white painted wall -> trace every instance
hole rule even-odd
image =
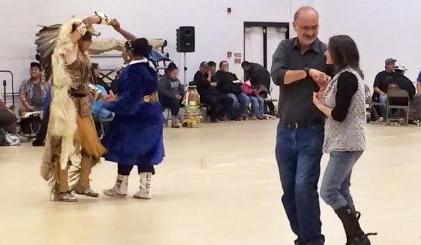
[[[356,40],[362,57],[362,67],[366,75],[366,81],[371,84],[376,73],[383,69],[383,62],[386,57],[395,57],[408,68],[407,75],[414,81],[421,67],[417,59],[421,56],[418,41],[421,36],[421,15],[417,14],[421,6],[421,0],[406,0],[404,5],[400,0],[373,0],[369,1],[357,0],[352,1],[338,0],[216,0],[207,2],[198,0],[157,0],[153,1],[137,0],[114,1],[110,0],[95,0],[89,1],[79,0],[69,1],[65,0],[21,1],[4,0],[0,9],[1,22],[0,29],[2,36],[0,40],[0,68],[14,71],[16,88],[20,81],[28,76],[28,65],[35,55],[34,35],[38,29],[37,24],[44,25],[65,22],[71,15],[88,16],[96,10],[106,12],[119,19],[124,27],[139,36],[164,38],[170,42],[167,50],[179,66],[183,67],[182,56],[175,51],[175,29],[183,25],[194,25],[196,29],[196,52],[188,54],[187,59],[188,75],[187,80],[191,79],[202,59],[219,61],[226,58],[226,51],[243,52],[243,21],[267,21],[290,22],[294,11],[300,6],[309,4],[315,6],[321,14],[320,25],[320,38],[326,42],[330,36],[337,34],[348,34]],[[118,36],[111,28],[100,27],[96,28],[103,33],[102,38]],[[231,63],[231,70],[241,76],[241,67]],[[232,7],[232,14],[226,14],[226,7]],[[116,65],[121,61],[117,59],[110,62]],[[0,74],[0,81],[8,77]],[[291,37],[296,35],[291,28]],[[182,71],[179,78],[183,80]]]
[[[0,29],[2,36],[0,40],[0,69],[12,70],[15,75],[15,85],[28,76],[28,63],[34,60],[35,51],[34,40],[34,35],[38,29],[37,25],[46,25],[65,22],[71,15],[82,16],[88,16],[96,10],[106,12],[110,15],[119,19],[123,27],[137,35],[149,38],[163,38],[169,41],[168,50],[172,59],[181,67],[183,67],[182,56],[175,51],[175,43],[176,29],[183,25],[192,25],[196,27],[196,52],[187,54],[188,80],[192,79],[201,60],[214,60],[218,62],[226,57],[227,51],[238,52],[243,52],[243,21],[267,21],[290,22],[290,7],[305,2],[314,2],[312,1],[275,0],[215,0],[211,1],[191,0],[156,0],[152,1],[138,0],[126,0],[122,1],[108,0],[71,0],[18,1],[14,0],[4,0],[0,9],[1,22]],[[119,34],[112,31],[112,27],[100,27],[96,29],[103,33],[102,38],[112,37]],[[242,71],[240,65],[231,64],[231,70],[242,77]],[[232,13],[227,15],[226,8],[232,7]],[[180,79],[183,80],[182,69],[180,69]],[[0,81],[6,76],[0,75]],[[115,64],[119,64],[119,60],[115,60]]]
[[[362,68],[366,76],[366,83],[372,84],[375,76],[378,72],[384,69],[384,60],[388,57],[393,57],[408,68],[406,74],[411,80],[415,81],[421,68],[421,64],[420,60],[421,54],[420,44],[421,32],[420,24],[421,22],[421,15],[418,13],[421,8],[421,1],[417,0],[372,0],[368,1],[362,0],[316,0],[316,6],[321,14],[320,25],[320,38],[327,42],[330,36],[338,34],[346,34],[351,36],[357,43],[361,56],[361,62]]]

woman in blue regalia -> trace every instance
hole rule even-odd
[[[140,178],[140,187],[138,192],[134,194],[133,198],[146,199],[151,199],[151,176],[155,173],[154,166],[161,163],[164,155],[163,138],[163,122],[161,106],[158,100],[157,89],[157,76],[152,64],[144,57],[149,57],[151,49],[146,38],[140,38],[126,42],[126,50],[128,55],[131,56],[132,60],[123,71],[120,78],[120,83],[117,88],[117,97],[109,99],[104,107],[116,114],[105,137],[103,143],[108,152],[104,156],[106,160],[118,163],[118,174],[114,187],[108,190],[104,190],[104,194],[111,197],[125,197],[127,194],[128,178],[133,166],[137,165]]]

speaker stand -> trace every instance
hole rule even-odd
[[[184,68],[184,86],[186,86],[186,79],[187,73],[186,58],[186,52],[184,52],[184,64],[183,62]]]
[[[4,104],[6,105],[7,102],[6,101],[7,97],[6,99],[7,92],[6,94],[6,89],[7,83],[6,85],[6,80],[3,80],[3,90],[4,88],[3,92],[3,96]]]

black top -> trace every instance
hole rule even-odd
[[[279,45],[273,56],[273,60],[271,73],[274,83],[280,86],[280,92],[279,109],[281,116],[281,123],[308,123],[322,121],[324,120],[324,116],[315,106],[312,101],[313,92],[319,90],[317,84],[309,77],[295,82],[289,85],[284,85],[284,77],[287,70],[302,70],[307,67],[317,69],[324,72],[327,72],[326,58],[323,53],[327,50],[326,45],[317,39],[312,45],[310,49],[303,54],[297,38],[282,41]]]
[[[415,95],[416,91],[416,89],[414,85],[410,79],[403,74],[396,72],[393,77],[393,82],[397,84],[400,88],[406,90],[408,93],[411,100],[414,95]]]
[[[203,74],[199,71],[197,71],[194,77],[194,81],[196,85],[198,91],[201,97],[202,98],[203,98],[207,95],[218,95],[218,91],[216,87],[215,86],[211,86],[210,82],[208,80],[208,74]]]
[[[393,82],[394,72],[391,72],[383,71],[381,72],[380,72],[376,75],[373,87],[375,87],[379,88],[382,92],[387,93],[388,88],[389,84]],[[373,100],[378,101],[379,95],[379,94],[374,91],[373,96]]]
[[[393,83],[395,83],[402,89],[406,90],[411,98],[413,97],[416,91],[415,87],[410,79],[398,72],[394,72],[390,73],[385,71],[382,71],[376,75],[373,87],[377,87],[383,92],[387,93],[389,85]],[[378,101],[379,93],[378,95],[375,91],[373,94],[373,99],[374,101]]]
[[[236,94],[240,94],[241,92],[241,85],[237,83],[232,82],[238,80],[237,76],[233,73],[219,70],[215,73],[214,77],[218,84],[217,88],[218,88],[219,93],[224,94],[232,93]]]
[[[263,66],[259,64],[255,63],[249,63],[250,65],[249,71],[244,73],[244,79],[245,81],[250,80],[251,83],[253,87],[259,87],[259,85],[263,85],[268,91],[269,93],[270,85],[270,74],[267,69]]]
[[[344,72],[339,76],[337,84],[337,90],[335,98],[335,106],[333,109],[331,114],[333,119],[336,121],[343,122],[346,118],[353,96],[358,90],[358,78],[353,74],[349,72]]]

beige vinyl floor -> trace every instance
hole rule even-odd
[[[274,156],[275,133],[277,121],[254,121],[214,124],[204,124],[198,129],[165,129],[166,161],[157,168],[157,174],[153,178],[153,199],[148,201],[136,200],[130,196],[124,199],[110,199],[102,195],[97,199],[80,198],[79,203],[60,203],[49,201],[49,189],[38,173],[43,148],[34,148],[28,144],[17,147],[0,147],[0,244],[37,244],[50,245],[85,244],[197,245],[292,245],[295,238],[290,229],[280,201],[282,191],[279,183],[277,167]],[[352,191],[357,207],[363,214],[361,221],[366,232],[379,232],[378,236],[372,238],[372,245],[421,245],[421,127],[390,127],[370,125],[368,129],[369,147],[354,169],[352,181]],[[346,243],[340,222],[329,207],[321,202],[323,229],[327,245],[341,245]],[[93,171],[91,184],[93,189],[100,192],[113,186],[117,167],[113,163],[103,162]],[[138,177],[134,170],[129,183],[130,195],[137,190]],[[321,164],[324,170],[327,159],[325,155]]]

